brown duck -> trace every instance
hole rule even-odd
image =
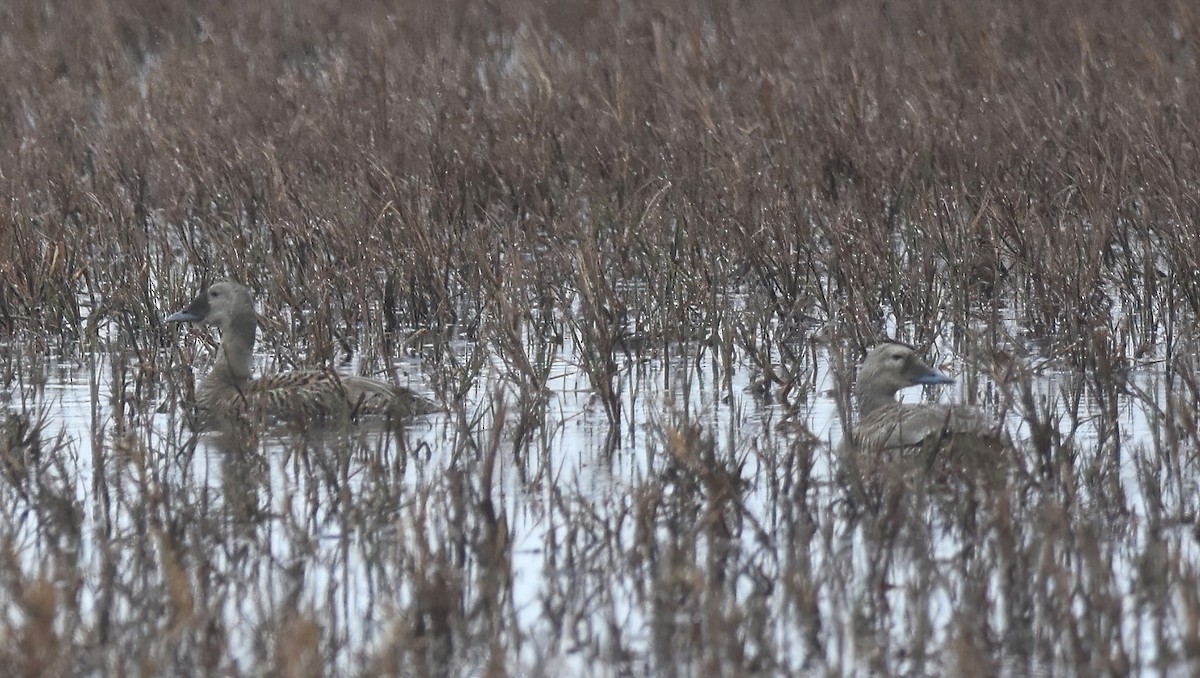
[[[852,438],[859,449],[876,451],[901,448],[916,448],[935,442],[998,450],[1004,446],[1004,438],[999,426],[988,421],[972,408],[937,404],[903,404],[894,400],[897,390],[916,385],[953,384],[954,380],[922,362],[912,347],[898,343],[884,343],[870,350],[860,369],[855,387],[859,419]]]
[[[258,324],[251,291],[243,285],[226,281],[211,285],[183,309],[167,317],[166,322],[193,322],[216,326],[220,331],[221,343],[212,369],[196,389],[196,405],[200,428],[223,428],[227,424],[247,420],[256,415],[300,425],[377,414],[406,417],[439,411],[434,404],[405,388],[367,377],[339,375],[331,371],[305,370],[264,375],[256,378],[251,373],[252,356]]]

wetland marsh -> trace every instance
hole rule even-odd
[[[15,0],[0,6],[0,186],[0,372],[6,398],[0,420],[0,662],[15,675],[713,676],[718,675],[1192,675],[1200,663],[1200,381],[1200,154],[1193,111],[1200,110],[1200,16],[1185,3],[1086,2],[558,3],[193,2]],[[256,431],[238,439],[190,430],[188,410],[218,345],[213,331],[163,323],[207,284],[225,278],[249,285],[258,301],[257,373],[315,368],[378,378],[411,389],[444,409],[409,419]],[[972,405],[1003,421],[1014,442],[1001,474],[935,472],[927,459],[892,457],[873,471],[837,451],[853,419],[853,377],[866,350],[886,336],[911,343],[955,384],[903,396]]]

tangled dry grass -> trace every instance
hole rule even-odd
[[[1200,14],[1186,2],[653,2],[195,2],[11,0],[0,5],[0,179],[7,208],[0,211],[0,370],[9,398],[1,428],[0,657],[19,674],[446,675],[1113,674],[1194,671],[1200,647],[1197,318],[1200,308],[1200,157],[1194,111],[1200,110]],[[182,424],[190,372],[212,355],[197,335],[179,336],[161,322],[207,281],[229,276],[252,285],[263,301],[265,368],[329,365],[421,385],[448,413],[404,431],[345,431],[264,442],[243,454],[219,454]],[[831,420],[849,421],[848,382],[861,351],[884,333],[945,352],[964,379],[958,395],[1007,415],[1021,435],[1011,475],[941,491],[914,472],[876,491],[854,491],[823,433]]]

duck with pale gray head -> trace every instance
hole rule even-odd
[[[242,284],[226,281],[211,285],[183,309],[167,317],[166,322],[192,322],[218,327],[221,341],[212,369],[196,389],[197,428],[204,430],[226,428],[235,423],[243,424],[258,417],[306,426],[317,422],[356,418],[362,415],[386,415],[394,417],[408,417],[440,411],[436,405],[406,388],[368,377],[339,375],[331,370],[304,370],[253,376],[251,366],[258,323],[252,292]]]
[[[844,440],[843,446],[871,452],[951,446],[999,453],[1006,445],[1005,437],[998,424],[988,420],[972,407],[935,404],[906,404],[895,401],[896,392],[909,386],[951,384],[955,380],[923,363],[912,346],[889,342],[877,346],[869,352],[861,366],[855,386],[858,420],[852,434]]]

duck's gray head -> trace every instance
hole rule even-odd
[[[898,390],[917,385],[951,384],[955,381],[941,372],[930,367],[921,361],[913,347],[897,343],[885,343],[875,347],[869,352],[860,369],[856,389],[860,403],[866,399],[885,397],[890,400]]]
[[[194,322],[217,326],[223,330],[231,328],[242,328],[249,324],[252,333],[256,324],[253,297],[249,289],[235,282],[226,281],[213,284],[200,294],[185,308],[167,317],[165,322]]]

